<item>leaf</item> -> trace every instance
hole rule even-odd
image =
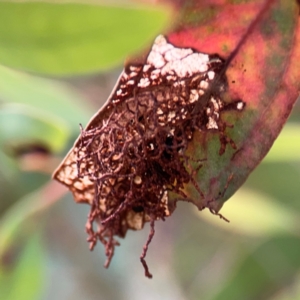
[[[42,289],[45,283],[45,263],[44,250],[41,246],[41,236],[38,234],[33,234],[20,248],[21,244],[14,246],[22,249],[18,251],[15,249],[11,249],[10,255],[13,256],[17,253],[18,257],[14,257],[15,261],[13,265],[6,266],[2,264],[0,267],[0,294],[3,299],[9,300],[20,299],[18,300],[36,299],[40,299]]]
[[[293,62],[297,60],[297,44],[295,33],[297,29],[298,9],[296,3],[271,0],[264,2],[241,2],[233,4],[229,1],[214,5],[210,2],[189,1],[183,10],[182,19],[168,36],[168,41],[162,34],[156,38],[147,58],[143,60],[134,59],[128,62],[107,102],[92,118],[77,140],[72,148],[53,176],[71,190],[76,201],[91,204],[91,209],[86,227],[91,250],[96,244],[98,239],[104,244],[107,257],[105,267],[109,266],[117,242],[113,236],[124,237],[128,229],[140,230],[148,220],[151,230],[140,258],[147,277],[152,278],[144,258],[154,234],[155,221],[169,217],[176,207],[176,202],[180,200],[192,202],[200,209],[207,208],[216,215],[222,205],[240,186],[270,148],[286,120],[297,97],[298,83],[296,79],[300,73],[300,68]],[[194,19],[188,18],[193,10],[201,13]],[[234,10],[236,18],[232,17]],[[291,45],[295,46],[291,52]]]
[[[229,101],[236,99],[242,99],[246,104],[245,110],[240,113],[228,111],[221,116],[224,122],[234,125],[232,129],[227,126],[226,133],[235,143],[237,150],[228,147],[223,155],[219,156],[220,145],[218,141],[218,134],[210,132],[206,133],[196,132],[187,153],[197,159],[207,159],[195,178],[205,197],[199,197],[199,193],[192,184],[186,186],[186,191],[195,205],[201,209],[207,206],[218,212],[223,204],[244,182],[252,171],[261,161],[271,147],[287,119],[298,96],[300,72],[300,65],[296,63],[299,59],[300,53],[300,28],[298,24],[299,7],[295,1],[248,1],[231,4],[229,0],[213,6],[208,3],[198,3],[194,1],[190,1],[184,14],[182,24],[173,32],[169,34],[169,40],[176,45],[193,47],[204,52],[222,54],[227,60],[228,67],[226,71],[229,87],[225,98]],[[196,9],[199,13],[196,18],[191,11]]]
[[[101,70],[106,70],[120,64],[129,53],[135,52],[152,39],[167,23],[170,15],[164,6],[135,5],[127,6],[123,3],[118,5],[110,5],[99,2],[94,5],[83,3],[66,3],[60,2],[54,3],[25,1],[19,2],[6,2],[0,1],[0,8],[0,63],[14,68],[51,75],[62,76],[95,72]]]
[[[191,174],[184,164],[195,161],[184,154],[195,130],[212,130],[218,125],[220,113],[225,105],[219,97],[210,97],[210,86],[214,86],[214,76],[224,63],[217,55],[211,56],[185,48],[176,48],[161,35],[156,38],[144,64],[127,65],[122,73],[111,95],[103,107],[91,120],[85,129],[81,129],[81,134],[65,159],[54,173],[54,178],[67,186],[72,191],[76,202],[87,202],[92,206],[86,229],[89,235],[90,247],[94,247],[98,238],[105,245],[108,258],[105,266],[109,266],[114,250],[114,234],[123,237],[128,229],[140,230],[146,221],[151,221],[151,232],[141,257],[146,276],[152,278],[144,259],[149,244],[154,234],[154,222],[170,215],[176,207],[168,204],[168,193],[172,191],[180,196],[184,195],[181,189],[186,182],[194,182]],[[244,106],[242,101],[238,101],[233,104],[232,109],[241,110]],[[225,82],[216,83],[219,92],[225,88]],[[99,223],[99,218],[101,222],[96,233],[93,228],[93,222]],[[110,241],[107,245],[105,235],[110,231]],[[99,205],[94,205],[95,201],[99,201]]]
[[[62,120],[41,110],[28,106],[17,104],[11,104],[0,107],[0,144],[4,149],[13,154],[16,154],[23,149],[34,146],[45,149],[46,151],[55,152],[59,152],[64,148],[65,144],[69,137],[69,129],[66,123]]]
[[[18,238],[22,237],[26,237],[28,232],[30,232],[37,226],[36,222],[41,220],[38,218],[34,219],[39,213],[45,211],[47,208],[58,200],[65,194],[65,189],[62,187],[57,185],[56,183],[50,182],[50,183],[31,193],[25,196],[20,199],[12,206],[5,213],[1,218],[0,241],[0,258]]]
[[[19,72],[0,66],[0,94],[1,100],[4,105],[0,106],[1,116],[0,142],[1,150],[15,154],[26,151],[32,146],[41,146],[44,150],[57,152],[64,150],[73,136],[79,132],[79,123],[86,123],[91,110],[82,98],[78,94],[73,92],[54,80],[40,78]],[[5,153],[0,153],[0,159],[2,167],[1,171],[5,177],[10,177],[17,171],[16,166]],[[34,166],[45,167],[36,161],[35,163],[29,162],[32,171]],[[49,163],[49,167],[53,170],[53,168]],[[42,115],[45,119],[41,119]]]
[[[77,94],[68,89],[60,83],[53,80],[40,78],[19,72],[0,66],[0,92],[1,102],[8,103],[16,103],[28,105],[34,107],[54,116],[54,118],[61,118],[70,125],[70,129],[78,134],[79,130],[79,123],[86,123],[91,112],[91,108],[85,103],[87,102]]]
[[[40,299],[40,294],[45,282],[45,251],[42,246],[41,231],[45,215],[45,211],[65,194],[65,189],[53,182],[49,183],[32,193],[28,194],[19,200],[9,208],[1,218],[0,225],[0,293],[2,299]]]
[[[1,151],[0,152],[0,166],[1,164],[0,176],[4,176],[2,177],[6,180],[11,180],[15,174],[17,174],[19,170],[18,169],[16,162]]]

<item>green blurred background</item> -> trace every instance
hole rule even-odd
[[[172,217],[163,222],[157,222],[156,233],[147,257],[147,261],[154,276],[153,280],[145,279],[139,259],[142,247],[148,236],[149,226],[138,232],[129,232],[117,250],[110,268],[106,270],[102,267],[105,257],[101,244],[93,252],[89,252],[84,228],[89,207],[75,204],[70,193],[51,180],[51,174],[79,134],[79,123],[86,124],[88,120],[104,103],[113,87],[121,70],[121,66],[126,57],[140,51],[168,26],[171,16],[170,11],[165,7],[118,0],[111,7],[106,1],[94,1],[92,5],[37,2],[0,2],[0,299],[18,300],[27,299],[179,299],[270,299],[277,300],[300,299],[300,106],[298,101],[288,122],[268,155],[251,175],[245,184],[223,207],[222,214],[231,220],[229,224],[206,212],[199,212],[191,205],[184,203],[179,205]]]

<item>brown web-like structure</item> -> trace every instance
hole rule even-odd
[[[169,191],[177,194],[179,198],[187,198],[184,192],[185,184],[192,183],[199,192],[199,196],[203,197],[201,190],[193,178],[193,174],[202,166],[200,160],[196,169],[191,169],[191,161],[195,166],[195,161],[186,155],[185,151],[196,130],[203,131],[213,130],[219,133],[221,144],[220,153],[224,152],[227,142],[235,148],[234,142],[225,135],[226,124],[220,118],[223,110],[229,109],[242,110],[245,104],[240,100],[226,105],[221,96],[227,87],[226,77],[220,74],[225,62],[216,55],[212,56],[189,49],[175,47],[166,41],[165,37],[159,36],[155,41],[145,64],[128,66],[121,75],[115,89],[105,105],[94,117],[85,129],[81,129],[81,135],[61,165],[54,174],[54,178],[68,186],[73,193],[76,201],[89,203],[91,208],[86,227],[89,236],[90,248],[93,249],[98,240],[104,245],[107,257],[105,267],[108,267],[118,243],[115,236],[124,237],[128,229],[137,230],[143,228],[145,222],[150,222],[151,231],[141,257],[147,278],[152,276],[144,259],[150,242],[154,234],[154,223],[158,220],[164,220],[176,208],[168,202]]]

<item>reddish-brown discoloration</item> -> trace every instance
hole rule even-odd
[[[237,145],[237,152],[229,151],[219,158],[211,153],[216,151],[214,135],[195,136],[194,143],[189,149],[190,153],[198,153],[197,157],[207,157],[206,163],[197,175],[197,180],[205,195],[205,199],[199,199],[195,190],[190,185],[186,188],[194,203],[201,209],[208,201],[217,210],[221,208],[222,204],[235,192],[246,179],[251,172],[260,162],[269,150],[287,119],[296,100],[299,92],[300,64],[296,63],[300,60],[299,26],[298,22],[299,8],[295,1],[257,1],[251,3],[232,5],[226,5],[226,1],[222,1],[222,7],[220,2],[213,8],[214,14],[211,20],[206,20],[201,27],[190,28],[186,26],[180,26],[170,34],[170,39],[175,43],[193,45],[198,49],[206,49],[209,53],[216,52],[227,58],[237,45],[242,34],[246,32],[251,22],[263,7],[267,8],[263,15],[239,49],[226,71],[229,85],[228,99],[241,98],[247,105],[245,112],[239,116],[233,113],[223,117],[235,120],[233,129],[227,130],[234,139]],[[227,179],[233,173],[233,178],[223,199],[219,195],[226,185]],[[205,14],[205,4],[202,9]],[[208,4],[206,10],[211,9]]]

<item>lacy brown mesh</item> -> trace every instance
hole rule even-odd
[[[146,221],[151,223],[151,231],[141,257],[146,277],[152,277],[144,259],[150,242],[154,234],[154,223],[158,220],[164,220],[176,208],[168,202],[168,195],[170,191],[178,195],[178,198],[187,198],[184,192],[184,185],[191,182],[199,192],[199,196],[203,197],[201,190],[193,178],[193,174],[202,166],[199,160],[197,170],[190,171],[190,164],[196,161],[186,155],[185,151],[196,130],[201,132],[213,130],[219,133],[221,144],[220,154],[224,153],[227,142],[235,148],[234,142],[225,135],[226,124],[221,121],[222,110],[231,109],[240,110],[244,107],[241,101],[225,104],[221,96],[227,87],[225,76],[219,75],[225,62],[218,56],[210,56],[188,49],[176,48],[160,36],[156,40],[145,64],[128,66],[122,74],[114,91],[104,107],[92,120],[85,129],[81,129],[81,135],[61,165],[54,174],[55,178],[69,187],[78,202],[89,202],[91,208],[86,227],[89,236],[90,248],[93,249],[99,239],[105,247],[107,259],[104,267],[108,267],[118,242],[115,237],[125,237],[127,229],[140,230]]]

